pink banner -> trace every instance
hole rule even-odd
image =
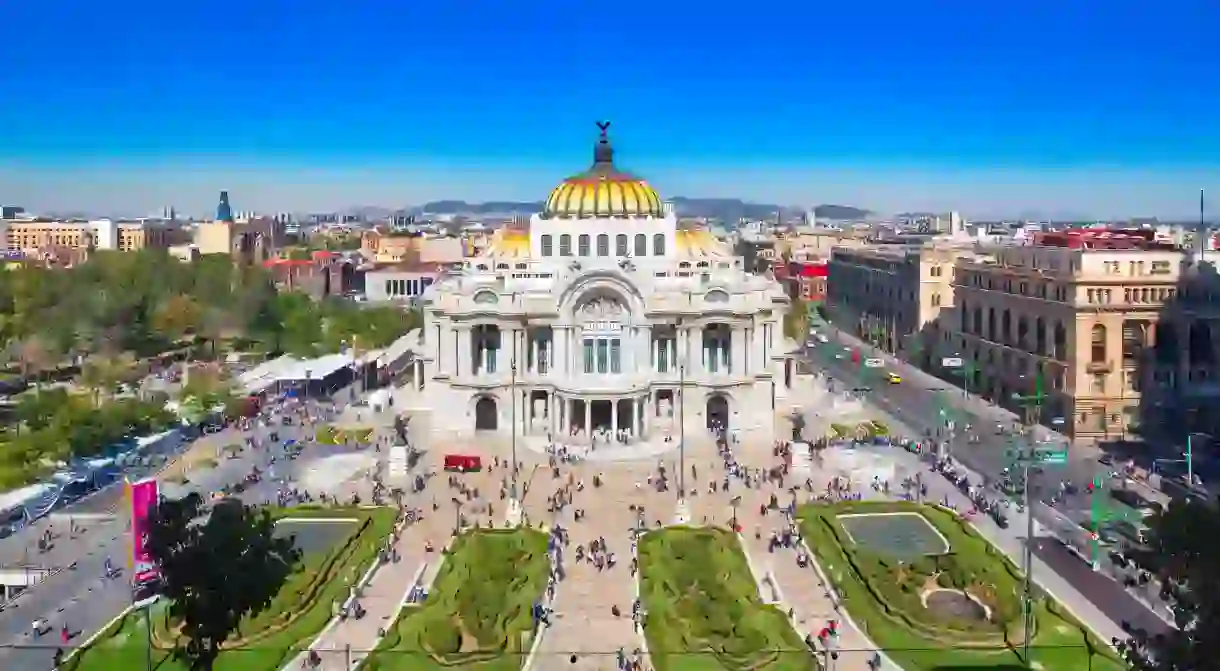
[[[147,479],[128,485],[131,507],[131,538],[133,575],[137,583],[156,577],[156,567],[147,550],[146,544],[151,514],[159,499],[158,482],[154,479]]]

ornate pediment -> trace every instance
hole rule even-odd
[[[585,303],[579,308],[578,317],[583,321],[594,321],[617,320],[621,319],[625,316],[626,312],[622,305],[613,299],[605,298],[598,298]]]

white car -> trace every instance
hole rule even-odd
[[[822,343],[828,343],[829,341],[828,337],[823,334],[819,334],[815,337]]]

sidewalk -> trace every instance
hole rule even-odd
[[[438,515],[431,515],[404,528],[395,546],[401,560],[381,565],[356,600],[367,611],[360,620],[350,616],[325,629],[311,647],[321,658],[320,671],[337,671],[357,668],[381,640],[381,631],[390,628],[406,593],[412,588],[421,569],[427,563],[427,573],[434,577],[440,562],[440,552],[424,553],[424,540],[441,538],[445,524]],[[284,670],[295,670],[300,668],[307,652],[302,652]]]

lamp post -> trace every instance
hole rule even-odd
[[[685,383],[685,358],[679,358],[679,386],[678,399],[679,429],[679,468],[678,481],[680,502],[685,501],[686,494],[685,481],[685,427],[684,412],[685,404],[684,393]]]
[[[510,445],[512,462],[511,467],[510,505],[514,510],[514,516],[520,503],[518,499],[518,485],[517,476],[518,472],[516,447],[517,441],[517,400],[516,387],[517,361],[515,355],[510,365],[511,423],[510,433],[511,431]]]
[[[1199,432],[1192,432],[1188,434],[1186,444],[1186,450],[1184,454],[1185,462],[1187,470],[1187,482],[1188,490],[1193,490],[1195,481],[1193,467],[1193,437],[1200,436],[1211,438],[1210,434]]]
[[[159,595],[154,595],[146,599],[136,601],[132,606],[137,610],[142,610],[143,612],[146,630],[146,643],[145,658],[147,671],[152,671],[154,667],[153,662],[152,630],[151,627],[151,608],[159,600]]]
[[[1013,394],[1012,399],[1025,410],[1023,418],[1027,429],[1027,443],[1025,453],[1020,456],[1020,463],[1023,469],[1023,503],[1027,520],[1024,553],[1025,572],[1023,589],[1024,628],[1023,635],[1023,657],[1026,664],[1031,664],[1029,655],[1033,625],[1033,592],[1032,577],[1034,518],[1031,502],[1030,479],[1030,466],[1040,461],[1037,452],[1034,427],[1041,415],[1041,409],[1046,396],[1043,392],[1043,377],[1040,369],[1035,375],[1033,393],[1024,395],[1017,393]]]

